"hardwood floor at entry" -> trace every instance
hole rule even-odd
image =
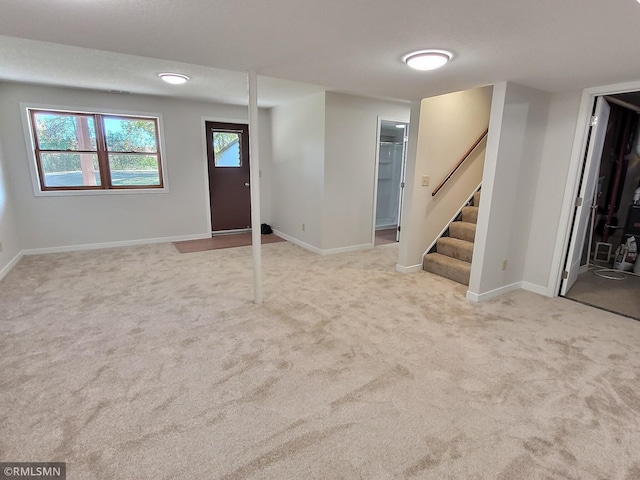
[[[191,253],[212,250],[239,247],[252,245],[251,231],[243,233],[224,235],[219,235],[204,239],[175,242],[172,243],[180,253]],[[285,240],[273,234],[261,235],[261,243],[266,244],[271,243],[284,242]]]

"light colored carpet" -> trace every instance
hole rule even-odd
[[[561,298],[549,299],[520,290],[480,305],[464,300],[466,287],[424,272],[404,274],[395,273],[396,248],[321,257],[287,243],[264,245],[265,305],[252,305],[250,247],[181,255],[170,244],[26,257],[0,283],[0,426],[0,461],[66,461],[69,479],[527,479],[639,479],[640,473],[640,323]]]

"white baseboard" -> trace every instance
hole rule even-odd
[[[277,230],[273,230],[273,233],[289,242],[297,245],[304,249],[320,255],[329,255],[352,252],[370,249],[374,247],[372,243],[329,249],[322,249],[306,243],[294,237],[292,237]]]
[[[330,255],[342,253],[346,253],[358,251],[366,250],[374,248],[374,246],[371,242],[367,244],[363,244],[344,247],[334,248],[330,249],[322,250],[322,255]]]
[[[508,285],[483,293],[479,294],[469,291],[467,291],[466,296],[467,299],[473,302],[483,302],[487,300],[491,299],[512,291],[517,290],[522,288],[522,282],[518,282]]]
[[[289,242],[299,246],[304,249],[320,255],[324,251],[312,245],[306,243],[296,238],[292,237],[277,230],[273,229],[273,233]]]
[[[2,280],[16,264],[20,261],[24,254],[21,250],[5,267],[3,267],[0,271],[0,280]]]
[[[547,286],[543,286],[524,281],[523,280],[521,288],[527,291],[538,294],[544,296],[551,297],[555,296],[550,292],[550,290]]]
[[[543,286],[524,281],[521,281],[480,294],[469,291],[467,291],[466,296],[467,299],[474,302],[482,302],[514,290],[522,289],[540,295],[550,297],[554,296],[548,287]]]
[[[167,243],[179,241],[196,240],[210,238],[210,234],[196,234],[189,235],[170,237],[152,238],[133,240],[87,244],[29,249],[23,250],[21,254],[28,255],[33,255],[53,253],[62,253],[87,250],[123,247],[157,243]]]
[[[423,269],[423,265],[419,264],[407,267],[397,264],[396,265],[396,271],[400,272],[401,273],[411,273],[415,272],[420,271]]]

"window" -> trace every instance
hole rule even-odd
[[[241,132],[222,130],[212,131],[213,137],[214,155],[215,167],[242,167],[242,164],[240,148],[240,136]]]
[[[162,165],[159,145],[158,118],[150,117],[29,109],[35,159],[41,191],[76,190],[135,189],[163,188]]]

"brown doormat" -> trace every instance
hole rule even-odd
[[[210,238],[176,242],[172,242],[180,253],[191,253],[219,249],[239,247],[252,245],[251,232],[234,234],[214,236]],[[267,235],[261,235],[261,243],[266,244],[271,243],[284,242],[285,240],[272,233]]]

